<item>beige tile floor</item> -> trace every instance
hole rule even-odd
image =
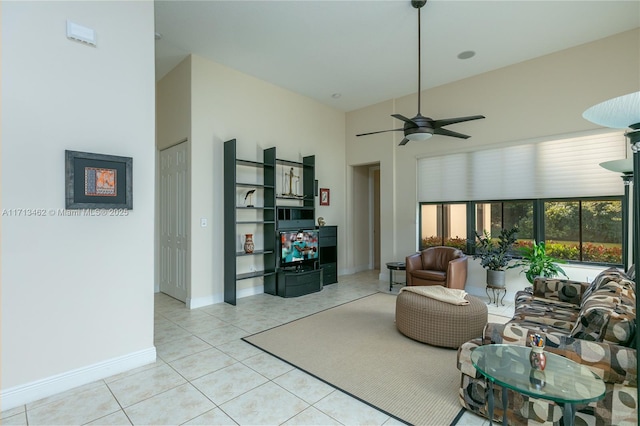
[[[327,286],[320,292],[297,298],[287,299],[263,294],[240,299],[237,305],[219,304],[193,310],[186,309],[184,304],[163,294],[155,294],[155,342],[158,358],[155,363],[0,413],[2,425],[238,425],[393,425],[402,423],[244,342],[240,338],[379,291],[389,291],[388,282],[378,280],[378,271],[368,271],[340,277],[340,283]],[[457,425],[486,425],[488,421],[466,412]],[[500,315],[513,315],[513,305],[502,307],[491,305],[488,312]],[[397,293],[400,286],[394,286],[393,292]]]

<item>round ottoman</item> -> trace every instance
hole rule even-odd
[[[467,341],[482,336],[484,327],[487,323],[488,310],[482,299],[469,295],[465,297],[471,303],[467,305],[455,305],[437,300],[408,291],[403,291],[397,296],[395,316],[397,329],[403,334],[415,340],[436,346],[452,348],[457,348]]]

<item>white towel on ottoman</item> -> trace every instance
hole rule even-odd
[[[464,297],[468,294],[466,291],[459,289],[452,289],[440,286],[441,285],[436,285],[432,286],[409,286],[401,288],[399,292],[408,291],[412,292],[437,300],[455,305],[467,305],[471,303]]]

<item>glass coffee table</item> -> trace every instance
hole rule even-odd
[[[502,388],[503,425],[507,425],[507,389],[511,389],[526,395],[555,402],[563,407],[564,424],[570,426],[574,425],[576,404],[588,403],[602,399],[605,393],[605,385],[602,379],[597,376],[588,368],[567,358],[545,351],[547,359],[545,370],[532,369],[529,361],[530,347],[504,344],[482,345],[471,352],[471,360],[475,368],[488,380],[488,407],[490,424],[492,424],[494,407],[493,384],[499,384]]]

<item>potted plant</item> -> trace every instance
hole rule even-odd
[[[508,266],[512,258],[513,248],[517,238],[518,229],[515,225],[512,229],[502,229],[497,238],[492,238],[488,232],[484,230],[482,235],[475,233],[476,237],[475,246],[476,250],[473,259],[480,259],[481,266],[487,270],[487,285],[498,287],[505,287],[505,270],[515,266]]]
[[[527,247],[520,248],[522,257],[514,266],[523,267],[522,273],[524,273],[529,283],[533,284],[534,279],[539,276],[552,278],[561,275],[568,278],[565,272],[557,263],[566,263],[563,261],[552,257],[546,254],[545,242],[538,243],[534,240],[531,248]]]

